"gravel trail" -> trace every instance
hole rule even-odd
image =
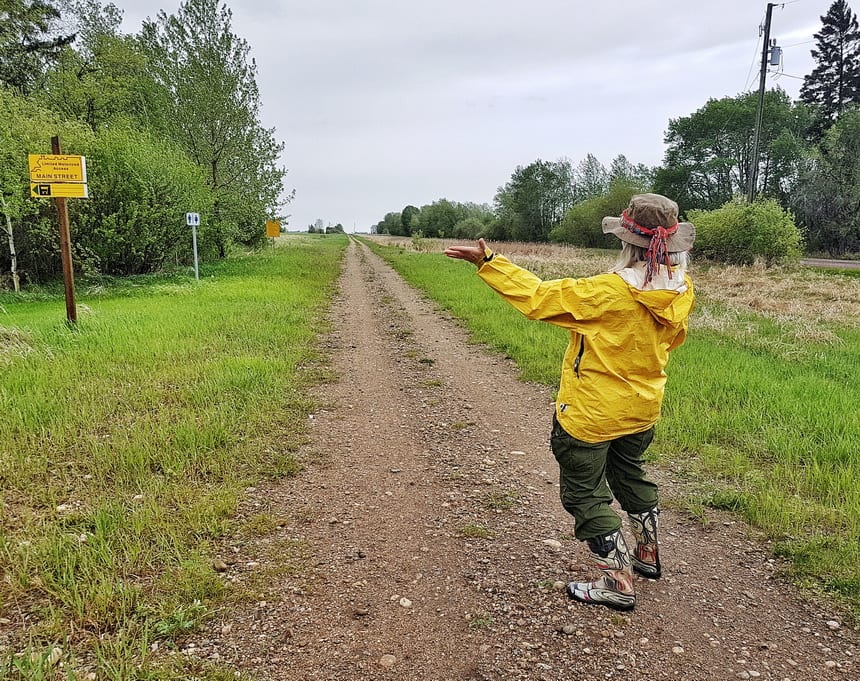
[[[860,679],[858,633],[841,622],[838,614],[805,599],[779,577],[779,566],[755,532],[731,516],[709,511],[705,524],[679,508],[685,484],[668,470],[653,470],[664,494],[660,544],[665,576],[660,581],[637,580],[638,606],[627,615],[568,601],[561,584],[593,575],[584,546],[572,539],[572,523],[559,504],[556,465],[548,446],[552,394],[548,388],[518,381],[513,363],[469,342],[465,333],[360,243],[350,241],[327,342],[337,379],[317,389],[326,408],[313,416],[310,444],[302,454],[306,469],[296,478],[248,491],[241,512],[248,518],[260,513],[278,519],[277,528],[250,539],[237,538],[223,547],[223,578],[252,596],[253,603],[230,608],[182,647],[181,654],[219,661],[242,671],[242,678],[303,681],[307,679],[498,680],[679,679],[693,681],[740,679]]]

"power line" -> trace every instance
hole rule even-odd
[[[759,139],[762,122],[766,81],[768,52],[773,54],[770,48],[770,37],[772,17],[772,11],[775,6],[775,3],[768,3],[763,31],[763,40],[760,75],[757,112],[752,144],[751,163],[749,177],[748,202],[753,203],[757,187],[759,156],[758,150],[759,146]]]
[[[753,70],[755,69],[757,62],[757,56],[759,53],[759,45],[762,38],[762,34],[760,30],[759,36],[755,44],[748,74],[744,82],[743,92],[749,91],[753,81],[752,76]],[[764,20],[764,15],[760,23],[760,28]]]
[[[774,79],[778,79],[778,78],[783,76],[800,80],[805,80],[805,77],[792,75],[779,71],[769,71],[769,73],[774,76]]]

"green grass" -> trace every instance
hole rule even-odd
[[[461,530],[463,537],[470,538],[491,539],[495,536],[493,531],[480,525],[470,524],[466,524]]]
[[[701,500],[709,506],[734,510],[762,529],[776,542],[776,552],[792,560],[792,574],[801,581],[843,597],[856,616],[860,617],[860,402],[860,331],[848,320],[832,319],[825,333],[798,333],[798,322],[782,323],[750,311],[734,313],[724,332],[696,322],[726,314],[719,304],[700,294],[687,342],[674,353],[668,369],[669,381],[655,451],[664,463],[687,471],[700,482]],[[476,341],[485,343],[514,359],[524,378],[555,387],[568,334],[552,326],[528,321],[484,285],[471,265],[434,254],[371,245],[407,279],[462,321]],[[851,282],[854,273],[832,275]]]
[[[6,618],[28,613],[35,623],[24,633],[31,654],[0,660],[0,677],[35,678],[53,647],[62,647],[67,671],[74,677],[74,653],[96,660],[100,679],[162,678],[148,644],[156,640],[173,640],[194,630],[224,596],[224,582],[213,573],[210,551],[221,537],[240,530],[234,517],[243,488],[261,479],[294,475],[300,468],[294,454],[304,439],[307,414],[315,408],[307,389],[327,375],[316,345],[347,239],[296,237],[279,249],[238,256],[202,268],[199,283],[185,273],[78,284],[79,322],[76,329],[66,327],[63,295],[49,290],[0,297],[0,597],[0,610]],[[254,516],[246,533],[255,535],[268,527],[268,520]],[[220,678],[222,672],[214,669],[199,678]],[[78,632],[68,644],[68,631]]]

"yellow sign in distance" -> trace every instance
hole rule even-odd
[[[31,196],[37,198],[89,198],[88,193],[88,185],[83,183],[31,183]]]
[[[65,182],[76,183],[87,183],[86,162],[85,157],[77,155],[28,154],[28,160],[31,183],[61,183]]]
[[[267,221],[266,226],[266,231],[267,237],[274,238],[279,237],[281,228],[281,223],[277,221]]]

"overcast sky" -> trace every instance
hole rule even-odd
[[[348,231],[366,231],[388,212],[445,198],[462,202],[491,203],[497,188],[507,182],[517,165],[566,157],[576,164],[590,152],[607,166],[620,153],[635,163],[660,164],[665,148],[663,140],[669,119],[691,115],[709,100],[757,89],[761,49],[759,31],[768,3],[755,0],[614,0],[579,2],[568,0],[229,0],[235,32],[249,42],[258,66],[263,121],[286,144],[281,164],[288,169],[287,188],[296,190],[295,200],[285,208],[290,229],[304,229],[318,217],[328,224],[342,223]],[[812,37],[833,0],[795,0],[774,7],[771,35],[784,49],[782,75],[768,75],[768,86],[778,85],[796,98],[804,75],[812,71]],[[125,13],[124,31],[137,32],[144,18],[177,11],[179,0],[113,0]]]

